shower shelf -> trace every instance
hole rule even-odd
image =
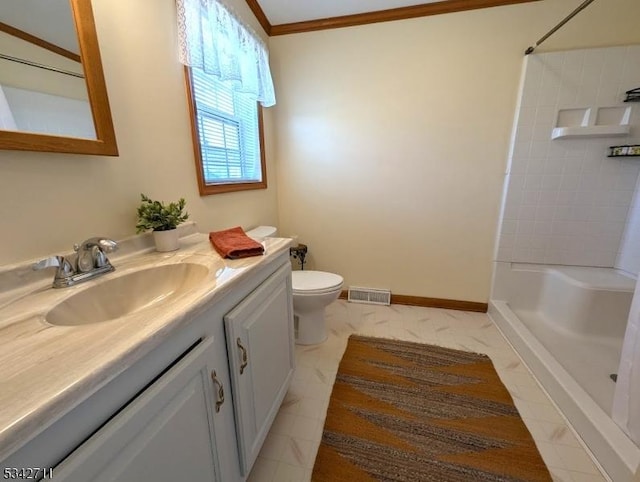
[[[613,106],[609,107],[601,106],[589,106],[564,109],[560,109],[557,114],[556,125],[552,132],[551,139],[597,137],[607,137],[624,136],[630,134],[631,130],[630,120],[632,110],[630,106]]]
[[[590,137],[600,137],[623,136],[630,134],[631,125],[627,124],[625,125],[605,125],[583,126],[558,127],[553,129],[552,135],[552,139],[567,138]]]

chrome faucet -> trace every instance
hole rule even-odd
[[[44,269],[50,267],[57,267],[53,283],[54,288],[68,287],[115,270],[105,254],[117,250],[118,246],[116,242],[110,239],[102,237],[94,237],[85,241],[79,245],[74,245],[75,259],[70,260],[62,256],[55,256],[41,260],[33,265],[34,270]]]
[[[102,268],[106,266],[111,266],[107,258],[105,253],[112,252],[118,248],[117,242],[107,238],[101,237],[93,237],[85,241],[79,245],[74,245],[74,249],[77,253],[76,260],[76,272],[83,273],[90,272],[97,268]]]

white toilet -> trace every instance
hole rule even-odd
[[[344,281],[342,277],[336,274],[319,271],[292,271],[293,306],[296,326],[296,344],[308,345],[320,343],[326,340],[327,334],[324,317],[326,306],[337,299],[341,292]],[[277,231],[275,227],[267,226],[260,226],[247,232],[246,234],[259,242],[266,237],[274,237]]]
[[[317,344],[326,340],[327,334],[325,319],[325,308],[339,297],[343,284],[343,278],[336,274],[319,271],[292,271],[293,300],[294,313],[297,324],[296,328],[296,343],[303,345]]]

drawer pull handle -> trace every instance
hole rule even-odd
[[[240,338],[237,338],[237,345],[240,349],[242,352],[242,362],[240,368],[240,372],[241,376],[243,374],[244,370],[248,364],[248,359],[247,352],[246,348],[242,345],[241,340]]]
[[[217,379],[217,375],[214,369],[211,373],[211,377],[214,384],[217,388],[217,398],[215,404],[215,410],[217,414],[220,410],[220,408],[224,402],[224,391],[223,384]]]

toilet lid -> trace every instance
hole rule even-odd
[[[343,278],[336,274],[318,271],[292,271],[292,287],[294,292],[303,292],[307,293],[312,292],[320,292],[331,291],[340,288],[343,282]]]
[[[247,235],[257,241],[261,241],[265,238],[275,236],[277,232],[277,228],[270,226],[259,226],[246,232]]]

